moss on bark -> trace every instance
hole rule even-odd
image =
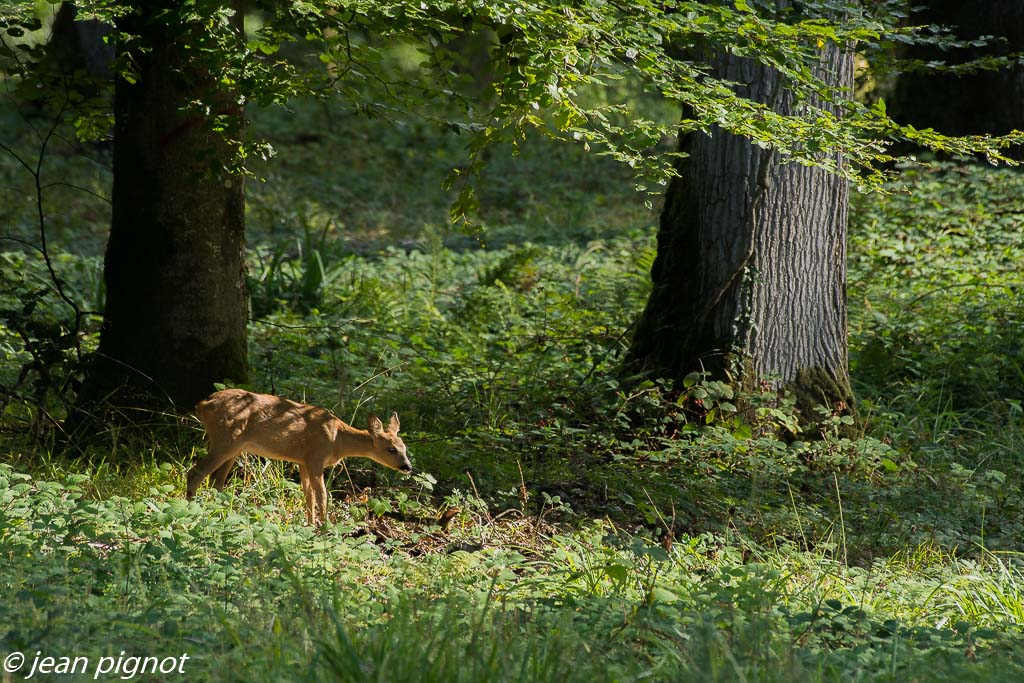
[[[824,368],[805,368],[798,371],[796,377],[783,387],[783,391],[794,398],[804,427],[813,427],[821,423],[823,418],[816,408],[823,406],[838,414],[848,414],[856,417],[853,392],[847,377],[838,377]]]

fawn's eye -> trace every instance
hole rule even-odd
[[[397,448],[393,447],[389,447],[387,450],[388,453],[393,454],[397,454],[398,452]]]

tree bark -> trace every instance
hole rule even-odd
[[[122,28],[138,36],[144,48],[120,56],[131,60],[136,70],[135,83],[120,76],[115,85],[115,126],[113,160],[112,222],[105,260],[106,307],[98,352],[88,380],[87,394],[100,399],[126,385],[136,399],[139,391],[188,409],[213,390],[214,381],[246,381],[248,304],[244,275],[244,199],[242,177],[229,170],[236,151],[223,132],[213,130],[214,119],[227,120],[239,137],[244,120],[240,104],[220,88],[213,67],[200,61],[192,27],[173,25],[173,3],[141,2]],[[207,106],[201,113],[189,104],[198,100]]]
[[[763,379],[793,393],[805,417],[811,417],[813,405],[852,405],[847,362],[845,268],[848,182],[819,169],[783,163],[778,153],[716,128],[710,132],[685,135],[680,141],[680,176],[669,185],[658,234],[658,254],[652,270],[653,291],[638,323],[630,354],[631,366],[647,374],[679,380],[691,372],[703,370],[747,387]],[[701,57],[713,66],[717,76],[742,84],[740,94],[790,114],[797,105],[774,71],[755,62],[715,50]],[[823,53],[820,70],[835,86],[852,87],[853,54],[828,46]]]
[[[887,109],[895,120],[922,128],[931,127],[946,135],[1003,134],[1024,128],[1024,66],[1018,63],[995,71],[984,71],[960,76],[939,72],[915,72],[900,76],[887,103]],[[927,0],[911,19],[914,24],[937,24],[951,27],[955,36],[962,40],[973,40],[985,35],[1006,38],[1004,42],[964,50],[944,51],[935,46],[915,45],[906,50],[904,57],[926,61],[941,61],[947,64],[958,64],[986,56],[1001,56],[1024,50],[1024,3],[1019,0]]]

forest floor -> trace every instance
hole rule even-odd
[[[296,473],[282,464],[244,457],[229,488],[184,501],[184,473],[205,450],[194,418],[154,428],[151,437],[115,433],[85,461],[54,450],[29,400],[10,399],[0,420],[0,657],[26,656],[16,674],[45,680],[77,665],[80,677],[160,680],[531,681],[987,681],[1024,679],[1024,203],[1024,174],[966,164],[934,164],[901,170],[889,193],[854,197],[849,246],[850,361],[861,421],[853,435],[838,417],[825,419],[818,434],[798,434],[792,405],[772,391],[737,397],[726,386],[697,377],[685,391],[623,381],[617,366],[649,287],[657,215],[612,161],[552,142],[529,142],[517,157],[497,151],[481,184],[480,236],[446,228],[449,196],[437,188],[461,152],[462,139],[419,123],[393,127],[317,105],[286,113],[255,112],[255,132],[267,135],[279,153],[248,188],[251,387],[324,406],[360,427],[369,411],[397,411],[417,474],[406,479],[360,461],[333,470],[331,523],[316,531],[305,525]],[[54,266],[83,310],[99,311],[103,298],[101,257],[109,211],[109,149],[54,148],[42,172],[65,183],[47,191],[48,237]],[[0,291],[0,386],[12,386],[29,357],[10,315],[38,321],[28,332],[39,335],[66,317],[33,244],[38,244],[30,175],[7,157],[0,160],[0,224],[10,228],[0,259],[8,291]],[[84,345],[94,348],[98,321],[89,319]],[[701,415],[688,410],[692,397],[705,401]],[[181,666],[155,675],[145,667]]]

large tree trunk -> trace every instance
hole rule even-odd
[[[1001,135],[1024,128],[1024,66],[1019,63],[994,71],[984,71],[960,76],[939,72],[920,72],[901,75],[889,99],[887,109],[895,120],[921,128],[930,127],[948,135],[992,134]],[[1024,3],[1019,0],[927,0],[911,18],[912,23],[938,24],[952,27],[954,34],[962,40],[974,40],[981,36],[998,36],[1006,40],[967,50],[944,51],[934,46],[915,45],[908,48],[903,56],[928,62],[935,61],[956,64],[987,56],[1000,56],[1024,50]]]
[[[848,186],[845,180],[821,170],[781,162],[779,153],[761,148],[740,137],[715,129],[710,134],[694,133],[681,138],[681,174],[668,188],[658,236],[658,254],[652,270],[653,291],[638,324],[631,351],[633,365],[650,374],[677,379],[700,369],[747,386],[764,378],[794,393],[806,418],[814,405],[852,404],[847,362],[845,270]],[[741,94],[787,113],[796,106],[775,72],[752,61],[715,51],[702,57],[714,66],[716,75],[747,86]],[[825,51],[820,69],[838,86],[852,86],[852,54],[831,47]]]
[[[213,130],[214,117],[226,118],[240,132],[243,112],[227,93],[218,91],[218,78],[196,58],[196,39],[187,37],[191,27],[170,25],[159,15],[165,3],[144,2],[126,19],[128,31],[138,35],[146,49],[133,49],[130,56],[137,70],[135,83],[119,77],[115,87],[114,177],[112,223],[105,261],[106,305],[99,349],[86,393],[98,399],[123,385],[189,409],[212,390],[214,381],[245,381],[247,373],[247,296],[244,277],[244,199],[242,177],[229,171],[235,150],[222,133]],[[187,105],[199,99],[210,107],[202,115]]]

